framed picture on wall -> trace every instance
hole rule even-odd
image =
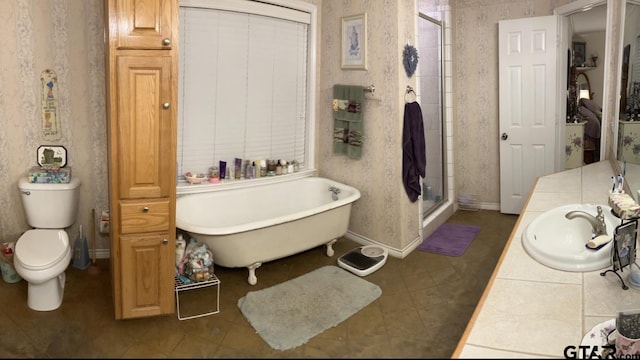
[[[367,70],[367,15],[365,13],[342,18],[341,63],[342,69],[351,70]]]
[[[573,42],[573,52],[574,56],[573,63],[576,67],[581,67],[585,65],[586,59],[586,42]]]

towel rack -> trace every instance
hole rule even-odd
[[[413,94],[413,101],[415,101],[417,97],[417,96],[413,88],[409,85],[407,85],[405,94],[404,99],[405,97],[405,102],[409,102],[407,98],[408,95]]]
[[[368,100],[375,100],[379,102],[380,102],[383,100],[379,97],[375,97],[374,95],[375,91],[375,87],[372,83],[372,85],[363,88],[363,90],[366,94],[367,92],[371,94],[371,96],[365,96],[365,99]]]

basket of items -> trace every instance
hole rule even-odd
[[[183,282],[194,282],[207,281],[214,278],[214,266],[212,253],[206,244],[201,242],[197,242],[196,239],[192,238],[184,250],[184,254],[181,260],[177,262],[177,272]]]

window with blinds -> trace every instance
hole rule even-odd
[[[207,173],[208,169],[224,160],[230,167],[235,158],[253,161],[264,159],[298,161],[302,169],[308,162],[309,123],[308,104],[308,43],[310,16],[304,12],[246,0],[247,8],[231,8],[223,6],[227,1],[216,2],[218,8],[204,7],[198,2],[198,6],[189,6],[186,1],[181,1],[180,13],[178,141],[178,174],[183,175],[186,171]]]

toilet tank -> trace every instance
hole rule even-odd
[[[78,214],[80,182],[78,178],[71,178],[70,183],[30,183],[26,177],[20,179],[18,185],[23,206],[28,224],[33,228],[54,229],[63,229],[72,225],[75,221]]]

